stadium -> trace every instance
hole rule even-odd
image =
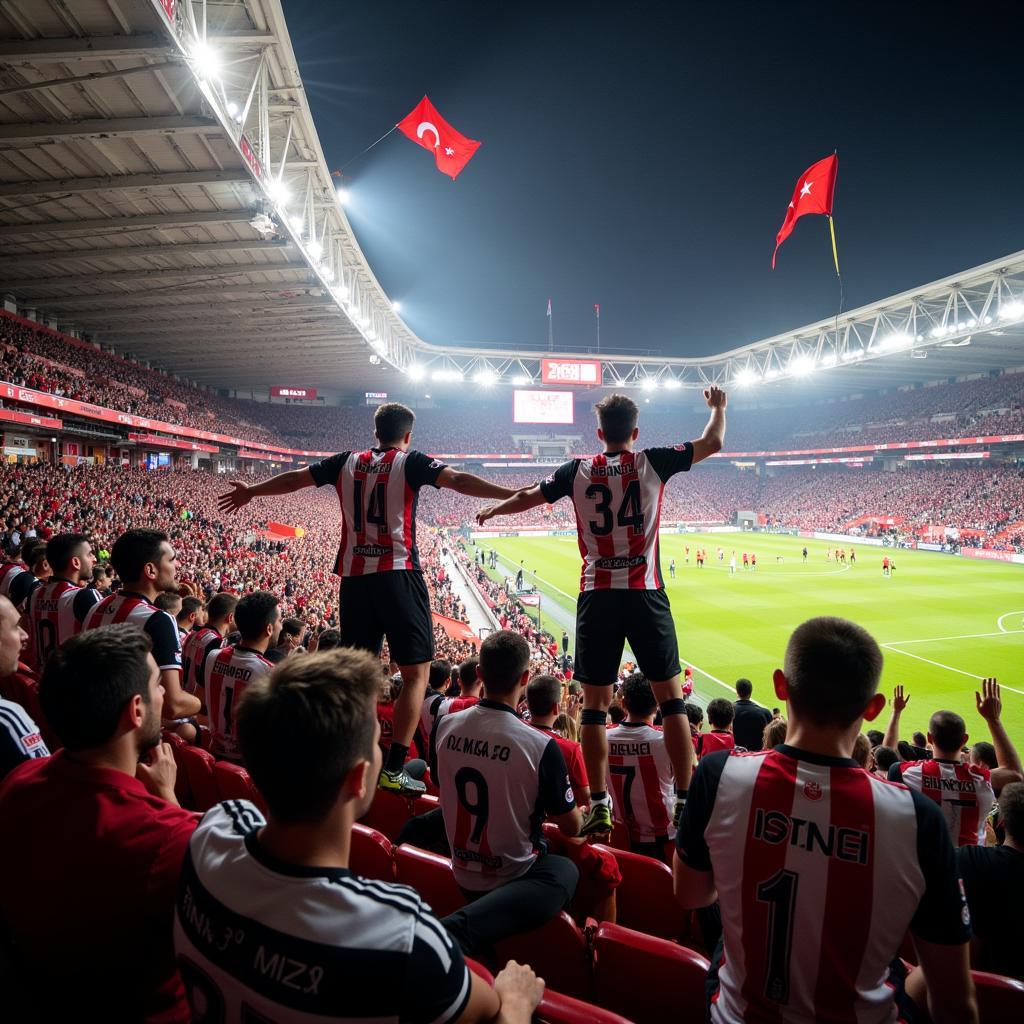
[[[538,1020],[558,1024],[718,1020],[926,1020],[1024,1020],[1024,962],[1012,918],[1024,892],[1024,672],[1024,250],[974,265],[763,339],[702,354],[601,344],[598,305],[595,344],[555,345],[549,298],[545,339],[485,344],[421,337],[382,285],[352,222],[350,189],[326,152],[281,0],[11,3],[0,5],[0,436],[0,707],[1,739],[0,969],[18,1020],[38,1006],[44,1020],[83,1006],[104,1020]],[[815,966],[790,963],[794,915]],[[853,927],[866,899],[880,921]]]

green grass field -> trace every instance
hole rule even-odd
[[[905,551],[893,552],[898,568],[891,578],[882,577],[882,549],[858,545],[856,567],[838,565],[825,559],[828,543],[786,536],[712,533],[661,536],[661,563],[676,622],[682,659],[694,666],[697,691],[706,699],[728,693],[735,678],[747,675],[754,683],[756,700],[772,705],[771,672],[780,665],[790,630],[806,619],[823,613],[847,617],[866,627],[883,647],[885,662],[882,686],[889,695],[896,684],[903,684],[912,696],[901,731],[925,730],[930,712],[944,706],[963,714],[974,739],[987,738],[986,728],[974,709],[974,692],[980,678],[995,675],[1003,686],[1004,721],[1017,744],[1024,744],[1024,566],[960,559],[936,553]],[[560,635],[562,624],[572,621],[581,565],[575,537],[480,539],[481,546],[495,548],[508,566],[520,564],[538,576],[545,626]],[[728,574],[728,557],[733,549],[757,552],[757,571]],[[710,561],[698,570],[693,556],[697,545],[707,548]],[[674,556],[677,566],[676,580],[669,579],[668,565]],[[805,542],[810,552],[807,564],[800,557]],[[719,545],[726,551],[723,564],[715,556]],[[683,551],[690,546],[689,564]]]

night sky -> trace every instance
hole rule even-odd
[[[838,296],[824,217],[803,218],[770,271],[773,242],[797,178],[806,167],[837,148],[840,162],[834,214],[849,309],[1019,250],[1024,220],[1024,140],[1019,125],[1020,43],[1008,3],[942,7],[925,3],[650,3],[367,0],[359,4],[282,0],[328,166],[339,168],[407,114],[425,93],[457,130],[484,143],[455,184],[435,170],[432,156],[396,133],[345,168],[350,220],[378,278],[412,328],[428,342],[546,346],[546,299],[553,299],[556,348],[594,345],[593,303],[600,302],[602,349],[692,356],[718,352],[835,314]]]

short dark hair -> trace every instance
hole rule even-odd
[[[374,414],[374,431],[379,441],[383,444],[392,444],[403,439],[405,435],[412,430],[415,420],[415,414],[411,409],[401,403],[389,402],[378,406]]]
[[[633,400],[623,394],[612,394],[604,397],[594,407],[605,441],[612,443],[623,443],[629,440],[637,424],[639,409]]]
[[[735,712],[734,705],[726,698],[719,697],[710,701],[707,706],[707,715],[709,724],[714,728],[726,728],[732,723]]]
[[[67,569],[71,560],[75,556],[79,547],[90,542],[90,538],[86,534],[76,533],[55,534],[47,543],[45,551],[47,561],[54,572],[59,573]]]
[[[891,747],[879,744],[873,746],[873,753],[875,760],[876,766],[879,770],[888,771],[892,764],[897,763],[900,759],[899,753]]]
[[[866,734],[873,748],[882,745],[884,738],[884,733],[880,730],[874,729],[866,730]]]
[[[247,687],[236,713],[237,736],[247,770],[267,803],[271,816],[281,822],[317,822],[329,811],[347,774],[361,760],[372,760],[375,737],[376,705],[380,690],[380,661],[369,652],[348,648],[284,659],[272,672]]]
[[[157,595],[153,603],[155,607],[169,613],[177,606],[180,612],[180,607],[183,603],[183,598],[175,591],[163,591]]]
[[[47,543],[38,537],[33,537],[24,541],[20,549],[20,560],[30,569],[46,557],[46,553]]]
[[[478,676],[479,658],[474,656],[466,659],[459,665],[458,670],[459,679],[463,689],[474,686],[476,684]]]
[[[866,630],[852,622],[836,617],[817,617],[804,622],[791,635],[785,654],[785,674],[787,678],[789,702],[793,711],[820,727],[846,728],[860,718],[877,689],[883,662],[882,653],[877,643]]]
[[[429,671],[428,684],[429,688],[433,690],[440,690],[448,686],[451,680],[452,666],[448,660],[438,659],[431,662]]]
[[[283,620],[281,630],[282,635],[286,634],[296,638],[301,637],[305,629],[305,625],[302,620],[294,617],[288,617]]]
[[[532,678],[527,687],[527,703],[532,716],[545,716],[557,709],[561,698],[561,684],[554,676],[543,674]]]
[[[753,688],[751,681],[746,678],[739,678],[735,684],[735,689],[738,697],[745,700],[750,698],[752,694]]]
[[[243,641],[258,639],[268,625],[274,621],[274,612],[280,604],[279,597],[267,591],[256,591],[241,598],[235,609],[235,624]]]
[[[952,711],[940,710],[933,714],[929,722],[929,732],[933,739],[936,747],[943,752],[959,751],[962,747],[966,731],[966,725],[964,719],[958,714]]]
[[[117,624],[83,632],[67,640],[51,654],[45,666],[39,688],[40,702],[47,721],[67,749],[73,751],[97,748],[111,740],[127,703],[138,693],[148,705],[150,672],[147,654],[153,649],[150,637],[137,627],[126,624]]]
[[[485,687],[489,693],[504,696],[512,694],[517,687],[523,675],[529,669],[530,655],[530,647],[525,638],[519,634],[509,630],[500,630],[489,634],[482,644],[479,652],[480,672]]]
[[[110,558],[116,572],[122,583],[133,583],[141,578],[146,564],[159,561],[161,544],[169,541],[168,535],[160,530],[140,528],[127,531],[116,540],[111,550]]]
[[[203,608],[203,601],[197,597],[191,596],[187,596],[182,599],[182,605],[179,613],[179,617],[186,618],[191,615],[198,614]]]
[[[1024,840],[1024,782],[1015,782],[1004,785],[997,800],[1004,828],[1008,836],[1018,843]]]
[[[702,708],[697,704],[693,702],[685,702],[684,709],[691,726],[700,726],[704,720],[704,713]]]
[[[999,767],[994,745],[987,741],[978,741],[972,745],[972,754],[976,760],[987,767],[992,771]]]
[[[239,597],[235,594],[224,592],[219,592],[212,597],[207,606],[208,615],[210,622],[220,622],[226,620],[229,615],[234,612],[239,602]]]
[[[626,712],[621,703],[613,702],[609,707],[608,716],[614,725],[618,725],[626,719]]]
[[[925,747],[927,743],[925,734],[919,731],[915,731],[912,735],[912,742],[919,747]]]
[[[341,641],[340,631],[336,629],[330,628],[324,630],[318,635],[317,642],[317,651],[328,651],[340,647]]]
[[[627,677],[621,688],[620,694],[623,705],[629,713],[647,717],[657,709],[657,702],[650,684],[646,677],[641,673],[634,673]]]

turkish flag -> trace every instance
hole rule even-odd
[[[462,135],[442,117],[425,95],[420,102],[396,127],[413,142],[434,153],[437,169],[454,180],[473,156],[482,143]]]
[[[776,237],[776,245],[772,260],[772,268],[774,269],[778,250],[782,243],[791,234],[798,219],[807,214],[818,214],[831,215],[838,162],[838,156],[834,154],[819,161],[806,170],[797,181],[784,221]]]

